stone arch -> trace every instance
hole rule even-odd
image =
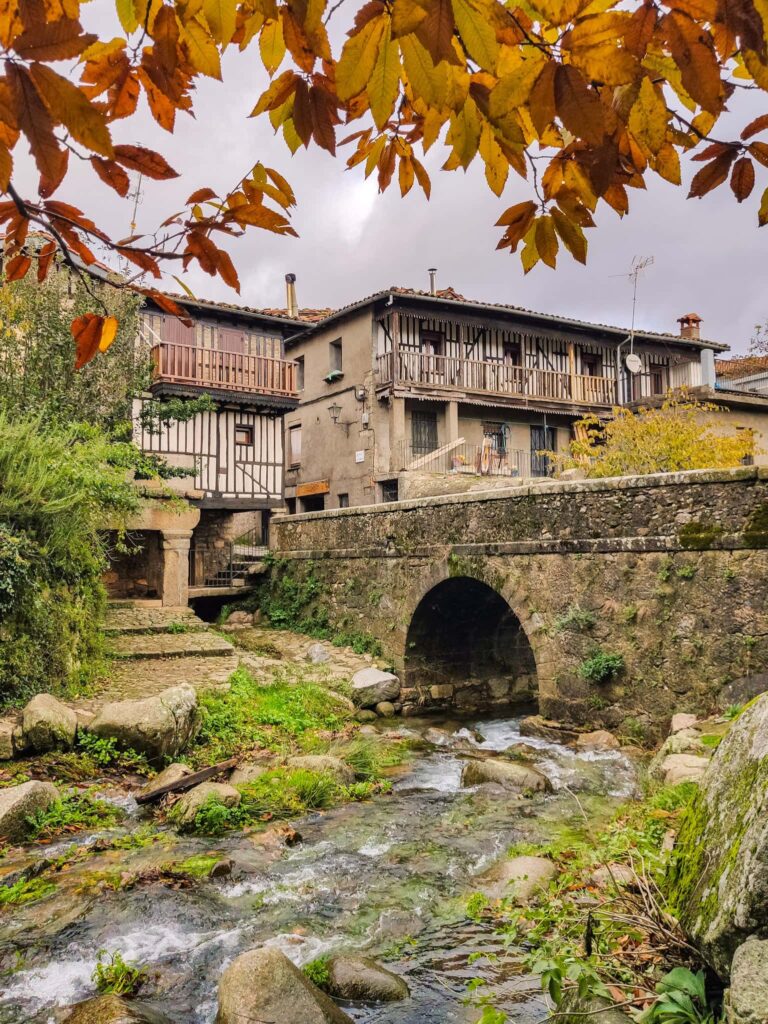
[[[523,607],[515,607],[497,581],[482,578],[484,573],[459,573],[434,567],[408,602],[403,672],[406,689],[418,691],[420,704],[451,704],[469,708],[492,704],[538,701],[540,685],[537,657],[533,640],[536,623]]]

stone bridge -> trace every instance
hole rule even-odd
[[[742,701],[768,686],[768,635],[768,470],[749,468],[573,482],[542,482],[503,490],[274,518],[272,540],[276,561],[270,584],[274,600],[287,593],[306,595],[306,614],[322,615],[336,629],[374,634],[402,676],[404,712],[450,706],[465,710],[534,699],[547,717],[600,724],[640,739],[654,734],[674,710],[708,710]]]

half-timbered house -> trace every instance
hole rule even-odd
[[[692,313],[680,320],[680,334],[652,334],[532,312],[515,306],[468,301],[451,289],[427,293],[392,287],[339,310],[287,340],[287,352],[298,364],[299,407],[285,414],[285,495],[289,511],[306,511],[416,496],[418,487],[435,486],[435,475],[455,478],[446,485],[456,490],[471,486],[470,477],[523,478],[548,475],[551,463],[544,452],[564,449],[571,437],[574,422],[588,412],[599,412],[686,385],[696,387],[714,383],[714,354],[728,347],[700,339],[699,319]]]

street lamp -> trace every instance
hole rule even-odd
[[[334,424],[338,424],[339,419],[342,409],[340,405],[334,402],[328,409],[331,418]]]

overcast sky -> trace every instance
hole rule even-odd
[[[246,118],[267,80],[255,49],[226,57],[223,83],[203,79],[196,93],[196,119],[180,114],[173,137],[158,128],[146,112],[132,122],[117,122],[112,130],[115,142],[141,142],[162,152],[182,176],[172,182],[145,182],[138,217],[139,230],[152,230],[195,189],[206,184],[224,192],[258,159],[276,168],[290,180],[299,201],[292,220],[300,238],[280,238],[253,228],[230,248],[241,278],[240,298],[220,281],[193,269],[185,279],[197,296],[259,307],[284,307],[284,273],[296,272],[299,303],[303,306],[339,306],[392,285],[427,288],[427,267],[438,267],[438,287],[451,286],[468,298],[509,303],[539,311],[613,324],[630,324],[632,292],[628,276],[634,256],[655,258],[638,283],[637,326],[676,334],[678,316],[695,311],[703,317],[703,335],[744,352],[757,324],[768,319],[768,227],[758,230],[756,213],[768,171],[757,166],[758,181],[752,197],[739,207],[726,185],[702,200],[685,200],[684,191],[653,178],[646,192],[630,190],[630,215],[622,220],[606,207],[598,216],[596,229],[588,231],[589,256],[586,268],[562,253],[555,272],[540,264],[524,276],[517,256],[494,250],[501,231],[492,225],[506,207],[530,196],[529,185],[512,173],[500,200],[487,189],[479,161],[467,173],[438,171],[447,152],[436,147],[427,162],[434,180],[429,203],[417,187],[403,200],[395,186],[379,196],[374,177],[365,182],[361,168],[345,171],[343,155],[335,158],[315,147],[292,156],[265,118]],[[116,238],[128,234],[132,209],[87,168],[77,166],[61,187],[56,197],[82,207]],[[755,95],[738,91],[731,106],[740,126],[765,109]],[[19,155],[20,182],[29,195],[36,181],[30,162]],[[683,164],[686,183],[700,165]],[[103,38],[113,35],[107,26],[99,26]],[[167,290],[180,290],[171,279]]]

